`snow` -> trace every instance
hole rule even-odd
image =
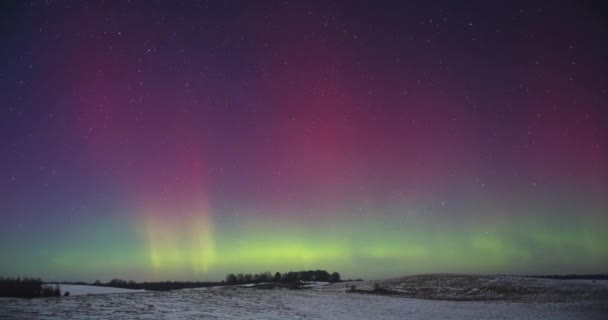
[[[302,286],[305,288],[316,288],[325,286],[329,284],[329,282],[326,282],[315,281],[311,282],[308,282]]]
[[[66,297],[0,300],[0,319],[150,319],[364,319],[553,319],[557,320],[574,319],[605,319],[608,312],[607,300],[578,300],[566,302],[537,302],[533,301],[515,302],[505,300],[471,301],[426,300],[395,296],[347,292],[348,283],[320,284],[313,288],[296,290],[282,289],[264,290],[246,287],[232,286],[207,288],[203,290],[190,289],[161,292],[148,291],[135,293],[126,293],[122,289],[93,287],[97,289],[104,289],[113,293],[91,295],[93,288],[78,288],[90,286],[65,286],[75,292],[86,292],[86,294]],[[433,280],[424,280],[420,278],[394,279],[384,281],[398,289],[404,283],[410,284],[417,283],[423,286],[442,283],[449,284],[448,292],[458,292],[473,282],[478,291],[485,291],[478,284],[492,280],[484,276],[472,279],[455,276],[438,276]],[[585,290],[596,290],[590,284],[578,282],[557,282],[526,278],[512,279],[494,278],[494,283],[514,283],[525,286],[539,286],[571,289],[580,294]],[[373,288],[374,281],[354,282],[361,288]],[[595,299],[599,296],[586,295]]]
[[[62,296],[66,291],[70,293],[70,296],[85,295],[109,294],[118,293],[125,293],[142,292],[145,290],[136,290],[119,288],[111,287],[93,286],[87,285],[79,285],[59,284]],[[55,284],[49,284],[54,285]]]
[[[238,286],[245,287],[253,287],[257,284],[251,283],[247,284],[243,284]]]
[[[302,288],[315,288],[324,286],[329,284],[329,282],[312,281],[310,282],[305,282],[302,286]],[[233,285],[233,287],[253,287],[267,285],[274,285],[274,283],[272,282],[264,282],[260,283],[256,283],[258,284],[253,283],[243,284]],[[216,286],[212,288],[218,288],[223,287],[225,286]],[[203,288],[198,288],[201,289],[205,289]]]
[[[375,285],[404,297],[440,300],[481,301],[538,302],[580,302],[600,300],[608,301],[608,280],[563,280],[508,276],[484,275],[439,274],[409,276],[392,279],[373,281],[361,281],[333,284],[323,287],[322,290],[347,291],[353,284],[359,290],[373,290]]]

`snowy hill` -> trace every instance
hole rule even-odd
[[[327,290],[347,291],[351,285],[355,285],[359,292],[372,291],[375,287],[385,290],[377,290],[379,294],[388,292],[405,297],[413,298],[439,300],[463,300],[467,301],[480,300],[497,300],[531,302],[563,302],[586,301],[608,301],[608,280],[562,280],[509,276],[479,275],[434,274],[418,275],[385,280],[342,283],[329,285],[322,289]]]

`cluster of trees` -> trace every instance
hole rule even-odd
[[[59,286],[55,285],[56,286],[45,285],[40,279],[28,278],[4,278],[0,277],[0,297],[34,298],[39,297],[43,297],[60,296],[60,291]]]
[[[113,287],[129,289],[134,289],[138,290],[142,289],[154,291],[165,291],[181,289],[194,288],[206,287],[215,286],[221,284],[217,282],[179,282],[175,281],[155,282],[149,282],[137,283],[131,280],[113,279],[105,283],[104,284],[98,280],[91,284],[97,286]]]
[[[270,282],[279,283],[292,283],[316,281],[325,282],[340,282],[341,280],[340,274],[337,272],[330,273],[324,270],[310,270],[308,271],[302,271],[294,272],[292,271],[281,274],[280,272],[276,272],[274,275],[267,271],[259,274],[241,274],[243,273],[235,274],[231,273],[226,276],[225,283],[228,284],[246,284],[255,283],[253,284]]]

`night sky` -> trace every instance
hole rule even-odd
[[[608,272],[608,25],[604,9],[592,2],[480,2],[456,1],[385,2],[231,1],[107,1],[103,3],[81,1],[11,2],[0,4],[0,218],[0,275],[36,276],[48,280],[222,280],[226,273],[326,269],[347,277],[380,278],[433,272],[538,274]]]

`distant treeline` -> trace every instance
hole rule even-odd
[[[113,279],[108,282],[102,283],[98,280],[90,285],[98,286],[113,287],[138,290],[142,289],[154,291],[166,291],[180,289],[207,287],[216,286],[222,284],[219,282],[180,282],[176,281],[154,282],[149,282],[137,283],[133,281],[129,281],[120,279]]]
[[[107,282],[102,282],[98,280],[92,283],[82,282],[61,282],[61,284],[88,285],[139,290],[164,291],[193,288],[209,287],[221,285],[273,283],[297,287],[306,282],[316,281],[323,282],[341,282],[341,275],[337,272],[330,273],[324,270],[310,270],[308,271],[287,272],[283,273],[277,272],[274,275],[269,272],[265,272],[258,274],[227,274],[226,279],[219,282],[183,282],[175,281],[153,282],[146,282],[138,283],[131,280],[113,279]],[[60,296],[60,289],[58,285],[45,284],[41,279],[19,278],[4,278],[0,277],[0,297],[21,297],[28,298],[37,297]]]
[[[608,274],[581,274],[583,275],[575,274],[570,274],[568,275],[526,275],[525,277],[537,278],[556,279],[565,280],[578,279],[601,280],[608,280]]]
[[[230,285],[235,284],[253,284],[270,282],[279,283],[292,283],[316,281],[323,282],[341,282],[341,275],[337,272],[330,273],[324,270],[310,270],[308,271],[300,271],[294,272],[292,271],[281,274],[280,272],[276,272],[274,275],[269,271],[258,274],[244,274],[242,273],[236,274],[231,273],[226,276],[225,283]]]
[[[40,279],[28,278],[6,278],[0,277],[0,297],[34,298],[39,297],[47,297],[60,296],[60,290],[58,286],[45,285]]]

